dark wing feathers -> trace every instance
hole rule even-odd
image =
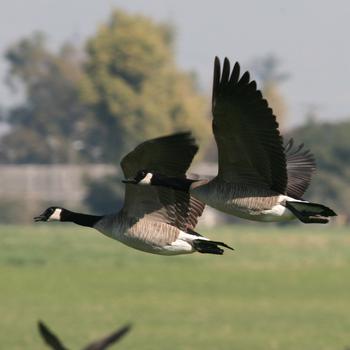
[[[203,204],[186,193],[166,188],[155,186],[137,186],[128,184],[126,187],[124,209],[129,215],[137,218],[141,218],[147,215],[154,220],[165,222],[184,230],[188,227],[194,228],[204,208]],[[169,176],[184,177],[198,149],[194,139],[190,133],[179,133],[150,140],[142,143],[122,159],[121,165],[126,177],[133,177],[140,169],[146,169]]]
[[[205,207],[204,203],[192,197],[191,198],[187,214],[187,220],[185,221],[186,227],[185,231],[188,229],[194,230],[196,226],[198,221],[198,216],[199,218],[202,214]]]
[[[143,169],[152,170],[156,172],[170,176],[183,176],[190,165],[194,156],[198,150],[195,140],[188,131],[174,134],[153,139],[144,142],[139,145],[122,159],[121,164],[125,177],[133,177],[139,170]]]
[[[38,324],[39,331],[46,344],[50,346],[52,349],[57,350],[67,350],[67,349],[60,341],[55,334],[53,334],[43,322],[39,321]]]
[[[124,335],[130,331],[131,327],[131,325],[127,325],[98,341],[94,342],[90,344],[82,350],[103,350],[120,340]]]
[[[169,223],[174,226],[186,232],[189,229],[193,230],[197,224],[199,216],[201,216],[205,206],[205,204],[191,196],[187,193],[180,191],[170,191],[166,188],[159,187],[159,196],[163,205],[164,205],[166,211],[166,215]]]
[[[100,340],[94,342],[85,347],[84,350],[103,350],[121,339],[131,329],[131,325],[126,325],[109,335],[105,337]],[[40,333],[46,344],[50,346],[53,350],[67,350],[67,348],[63,346],[57,336],[53,334],[43,322],[39,321],[38,326]]]
[[[287,186],[287,178],[286,161],[283,148],[283,141],[278,129],[278,124],[274,115],[266,100],[262,98],[262,93],[257,89],[255,81],[250,82],[249,72],[245,72],[239,79],[240,68],[236,62],[230,76],[230,62],[226,57],[221,72],[220,61],[216,57],[214,65],[213,94],[212,102],[213,124],[213,131],[217,143],[219,156],[219,167],[218,176],[228,182],[238,182],[270,188],[280,193],[285,193]]]
[[[311,181],[312,176],[316,169],[316,163],[313,154],[308,150],[304,150],[304,143],[297,146],[294,145],[294,140],[291,138],[285,146],[285,153],[287,161],[288,184],[287,185],[287,194],[292,197],[298,199],[302,197],[309,185]]]
[[[230,79],[230,84],[237,82],[235,83],[237,83],[239,79],[240,71],[240,67],[238,63],[239,62],[236,62],[232,70],[231,76]]]

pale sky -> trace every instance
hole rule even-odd
[[[291,75],[290,79],[281,85],[282,92],[288,104],[290,126],[301,123],[306,110],[312,106],[317,106],[317,112],[323,120],[332,120],[350,117],[350,49],[349,45],[350,23],[350,2],[345,0],[324,1],[320,0],[298,0],[288,1],[276,0],[202,1],[180,0],[174,1],[164,0],[31,0],[0,0],[0,51],[2,56],[6,48],[15,41],[37,30],[43,31],[47,34],[50,45],[55,48],[65,40],[81,42],[94,33],[99,23],[106,20],[111,10],[116,7],[135,13],[141,13],[160,21],[170,22],[176,27],[177,33],[176,55],[179,65],[184,69],[197,71],[202,89],[210,94],[214,55],[227,56],[233,61],[239,61],[246,69],[253,59],[272,53],[281,59],[283,70]],[[14,102],[15,98],[8,90],[3,82],[6,68],[3,58],[0,59],[0,105],[5,106]]]

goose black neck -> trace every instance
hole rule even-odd
[[[78,225],[89,227],[93,227],[103,216],[98,216],[92,215],[73,212],[66,209],[64,209],[61,214],[61,221],[64,222],[72,222]]]
[[[189,192],[192,183],[196,181],[197,180],[191,180],[186,178],[168,177],[163,175],[159,175],[153,179],[152,180],[152,184],[160,186],[162,186],[185,192]]]

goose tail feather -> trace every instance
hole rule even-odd
[[[208,240],[200,239],[194,239],[192,242],[194,249],[200,253],[205,253],[212,254],[221,255],[224,253],[224,249],[220,248],[223,247],[231,250],[235,250],[233,248],[222,242]]]
[[[294,201],[286,201],[286,206],[301,222],[306,223],[322,223],[324,224],[329,222],[329,218],[337,215],[333,210],[321,204],[308,202]]]

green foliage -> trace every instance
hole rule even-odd
[[[85,161],[96,162],[115,162],[139,143],[146,139],[179,130],[194,129],[201,140],[205,140],[210,128],[206,118],[206,106],[194,87],[192,76],[179,70],[174,63],[174,55],[172,47],[173,35],[172,29],[168,25],[155,23],[143,16],[131,16],[117,10],[87,43],[87,56],[84,65],[81,52],[71,45],[66,44],[56,53],[49,50],[43,34],[37,34],[19,41],[8,50],[6,57],[9,64],[8,82],[12,88],[21,90],[26,97],[24,102],[8,112],[7,121],[12,129],[0,141],[0,162],[21,163],[73,163]]]
[[[95,110],[96,118],[93,137],[96,143],[110,145],[103,149],[103,159],[110,161],[118,160],[139,143],[150,138],[178,130],[193,129],[203,141],[209,132],[209,124],[206,118],[205,104],[195,90],[191,76],[180,71],[176,68],[173,57],[171,28],[163,24],[156,24],[146,17],[129,15],[120,11],[115,11],[108,22],[100,27],[96,35],[88,41],[87,48],[88,57],[85,65],[86,75],[82,83],[82,93],[84,100]]]
[[[309,121],[306,125],[292,131],[289,136],[293,136],[299,142],[304,142],[307,147],[314,153],[317,164],[317,171],[313,178],[312,183],[306,197],[311,200],[323,203],[332,207],[338,213],[350,216],[350,211],[348,203],[350,196],[349,180],[350,176],[350,166],[349,162],[350,156],[350,143],[349,139],[350,129],[350,121],[333,124],[327,123],[319,124]]]
[[[37,320],[42,319],[62,338],[70,349],[79,349],[90,340],[95,339],[128,322],[133,323],[133,330],[122,340],[119,349],[127,349],[242,350],[342,349],[350,345],[349,334],[350,321],[349,314],[350,302],[349,298],[350,238],[347,230],[326,226],[299,226],[282,230],[273,225],[216,227],[215,232],[198,230],[213,239],[219,238],[237,249],[222,256],[212,256],[197,254],[174,257],[163,257],[135,251],[92,230],[62,223],[58,225],[50,224],[38,224],[34,226],[1,226],[0,265],[1,284],[0,323],[2,349],[45,349],[36,327]]]
[[[8,50],[6,57],[10,65],[10,69],[7,80],[12,88],[22,89],[26,97],[24,102],[8,112],[7,121],[11,127],[10,132],[1,139],[2,162],[25,163],[61,163],[74,162],[79,159],[79,153],[88,155],[83,144],[85,125],[88,118],[88,112],[85,106],[79,100],[79,91],[77,82],[81,79],[82,72],[79,63],[78,52],[71,45],[64,45],[57,54],[52,53],[46,46],[43,34],[36,34],[31,37],[20,41]]]

